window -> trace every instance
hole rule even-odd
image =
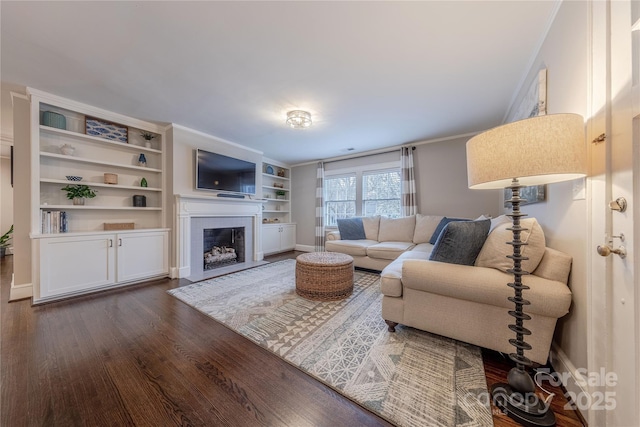
[[[337,219],[342,219],[356,216],[356,174],[348,174],[350,175],[338,176],[325,179],[324,187],[325,197],[325,207],[326,225],[337,226]]]
[[[337,226],[337,219],[349,218],[359,216],[368,216],[381,215],[393,218],[401,217],[401,177],[399,167],[376,170],[369,169],[356,170],[356,172],[346,173],[337,171],[333,174],[328,172],[325,176],[324,188],[325,196],[325,226]]]
[[[364,172],[362,178],[362,195],[363,203],[362,216],[368,216],[383,215],[392,218],[397,218],[401,216],[401,183],[400,170],[386,170],[380,171]]]

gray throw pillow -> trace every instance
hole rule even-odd
[[[458,221],[469,221],[468,219],[456,218],[451,218],[443,217],[436,228],[431,237],[429,241],[430,244],[435,244],[438,238],[445,227],[448,223]]]
[[[435,261],[457,264],[468,265],[474,265],[475,261],[483,246],[488,235],[491,221],[487,219],[485,220],[452,222],[446,225],[437,240],[429,259]]]
[[[359,240],[366,239],[362,218],[350,218],[348,219],[338,219],[337,222],[341,240]]]

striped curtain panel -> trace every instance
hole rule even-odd
[[[401,173],[402,177],[401,188],[402,215],[409,216],[417,214],[417,205],[416,186],[414,174],[413,151],[414,147],[402,147],[401,152]]]
[[[323,162],[318,162],[317,167],[316,195],[315,230],[315,252],[323,252],[325,243],[324,214],[323,193],[324,171],[324,166]]]

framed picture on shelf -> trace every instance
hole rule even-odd
[[[89,135],[125,143],[128,143],[128,129],[126,126],[100,119],[88,116],[85,116],[85,133]]]

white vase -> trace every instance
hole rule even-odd
[[[85,199],[83,198],[73,198],[72,201],[73,201],[73,205],[84,205],[85,203]]]
[[[147,148],[151,148],[151,141],[147,140],[145,142],[145,147]]]

